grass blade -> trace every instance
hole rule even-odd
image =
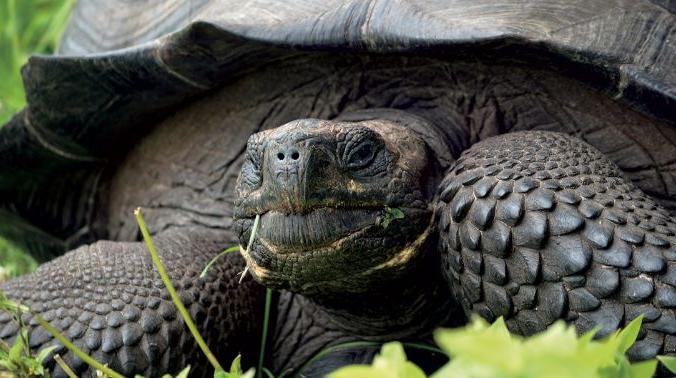
[[[55,328],[53,327],[44,319],[39,315],[33,312],[33,316],[36,321],[56,339],[69,350],[75,354],[86,363],[93,368],[102,372],[111,378],[124,378],[124,376],[100,363],[81,350],[73,344]]]
[[[140,229],[151,256],[153,262],[175,305],[194,338],[205,355],[216,371],[224,371],[224,370],[203,339],[200,334],[190,315],[180,299],[167,274],[163,264],[160,259],[152,239],[148,231],[139,207],[134,212]]]
[[[229,253],[230,253],[241,250],[239,246],[234,246],[226,249],[220,253],[210,260],[201,273],[199,277],[202,278],[206,277],[208,271],[215,262],[223,256]]]
[[[22,312],[28,312],[33,315],[33,319],[58,341],[65,347],[76,355],[86,363],[93,368],[99,370],[107,375],[111,378],[124,378],[122,375],[95,360],[72,343],[47,321],[39,315],[26,306],[9,300],[4,293],[0,290],[0,311],[6,311],[12,314],[18,314]]]
[[[78,378],[77,376],[72,370],[58,354],[56,354],[55,356],[54,354],[54,359],[58,365],[59,365],[69,378]]]
[[[254,222],[250,236],[246,249],[246,254],[248,255],[251,246],[253,242],[255,236],[258,230],[260,219],[260,214],[258,214],[255,218]],[[244,270],[241,274],[241,276],[239,282],[241,284],[249,270],[249,265],[247,264]]]
[[[270,313],[271,304],[272,296],[272,292],[270,288],[266,288],[266,293],[264,314],[263,327],[260,350],[258,365],[257,373],[257,377],[260,378],[262,377],[263,368],[263,364],[265,355],[266,344],[268,332]]]

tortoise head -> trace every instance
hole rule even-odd
[[[252,135],[248,142],[245,161],[238,180],[235,218],[245,259],[254,278],[268,287],[287,289],[307,295],[318,294],[366,292],[379,284],[384,284],[410,270],[421,253],[421,247],[430,232],[432,213],[429,203],[433,190],[427,182],[429,154],[424,141],[412,131],[394,122],[379,119],[356,122],[345,122],[303,119]],[[250,249],[246,251],[256,215],[260,216],[259,225]]]

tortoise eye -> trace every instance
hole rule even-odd
[[[350,168],[361,168],[369,164],[373,159],[375,155],[375,148],[372,142],[365,142],[360,145],[352,152],[349,155],[347,161],[347,166]]]

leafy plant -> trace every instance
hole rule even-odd
[[[490,326],[478,317],[466,328],[455,330],[439,330],[435,335],[435,340],[453,359],[434,376],[444,377],[452,372],[455,376],[478,377],[534,377],[551,376],[576,378],[581,376],[590,377],[625,377],[629,378],[652,377],[656,367],[656,360],[632,364],[626,358],[625,353],[637,338],[642,318],[638,316],[626,328],[602,340],[593,340],[595,330],[578,337],[574,328],[560,321],[555,323],[546,331],[526,339],[509,334],[502,317]]]
[[[396,220],[403,219],[404,219],[405,215],[401,209],[397,208],[395,208],[385,207],[384,212],[384,216],[381,221],[380,223],[383,228],[387,228],[390,224],[392,222]]]
[[[657,356],[657,359],[670,371],[675,374],[676,374],[676,357],[668,356]]]
[[[29,340],[27,328],[23,322],[21,315],[26,309],[8,300],[4,294],[0,291],[0,311],[8,312],[19,326],[19,332],[12,347],[0,340],[0,367],[14,374],[18,377],[42,377],[47,376],[42,363],[57,346],[42,349],[36,356],[31,356],[30,351]]]
[[[651,378],[656,369],[657,361],[652,360],[631,364],[625,354],[638,337],[642,316],[635,319],[623,329],[602,340],[593,340],[595,330],[578,337],[574,328],[561,321],[555,323],[546,331],[528,338],[523,338],[510,334],[502,317],[491,325],[477,317],[466,327],[455,329],[440,329],[435,334],[435,340],[450,357],[450,361],[431,376],[435,378],[457,377],[476,378],[517,378],[542,377],[577,378],[581,377],[600,378]],[[401,377],[412,378],[425,377],[419,369],[405,358],[405,354],[400,342],[386,343],[371,365],[355,365],[344,367],[331,374],[330,378],[361,377]],[[660,361],[673,370],[675,357],[660,356]]]
[[[0,266],[0,282],[3,282],[13,277],[33,271],[38,266],[35,260],[22,250],[4,239],[0,238],[0,262],[2,262]]]
[[[44,361],[57,346],[48,347],[40,350],[36,356],[31,356],[28,341],[28,334],[26,328],[22,327],[17,338],[11,347],[0,340],[0,367],[16,374],[18,378],[27,377],[44,377],[48,375],[43,366]]]
[[[241,355],[239,355],[232,361],[229,372],[220,372],[214,374],[214,378],[253,378],[255,374],[255,369],[251,368],[247,372],[243,373],[241,366]]]
[[[411,362],[406,360],[406,356],[402,344],[398,342],[392,342],[384,345],[381,350],[380,354],[376,355],[371,365],[353,365],[342,368],[331,374],[329,378],[370,378],[374,377],[401,378],[424,378],[425,374],[420,368]]]

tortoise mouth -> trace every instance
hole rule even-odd
[[[250,217],[234,219],[241,227],[239,236],[242,254],[254,278],[268,287],[286,289],[307,294],[311,292],[325,290],[339,290],[362,291],[368,289],[367,281],[387,274],[391,271],[403,271],[410,260],[419,254],[421,242],[415,242],[424,234],[428,234],[433,222],[433,210],[413,207],[400,207],[401,214],[393,217],[392,209],[386,205],[341,207],[323,206],[314,208],[303,213],[287,213],[275,210],[261,210],[258,230],[249,248],[245,248],[250,238],[255,221]],[[351,281],[353,277],[370,277],[366,281]]]
[[[384,211],[384,207],[374,208],[320,207],[303,214],[287,214],[276,211],[268,211],[261,215],[260,225],[256,238],[272,252],[279,254],[299,253],[305,251],[312,251],[338,244],[343,240],[371,226],[375,226],[379,224]]]

